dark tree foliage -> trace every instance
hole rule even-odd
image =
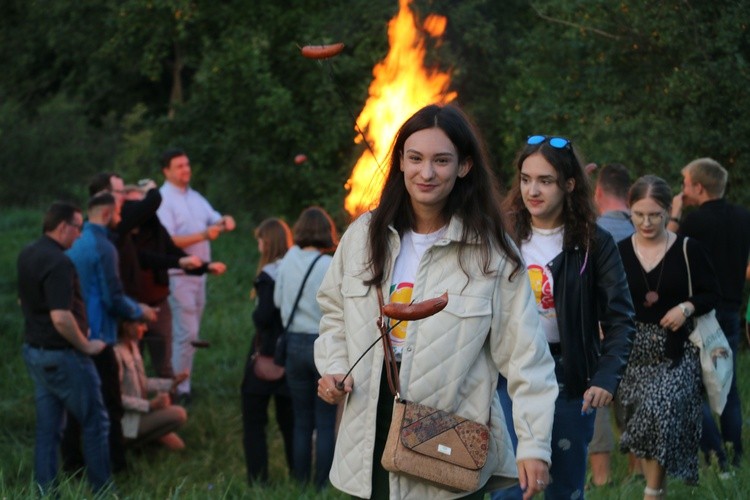
[[[741,117],[750,106],[750,95],[746,90],[750,76],[748,65],[748,24],[750,20],[750,3],[729,1],[703,2],[612,2],[601,0],[583,2],[535,1],[527,5],[535,18],[514,41],[510,64],[513,77],[500,104],[503,123],[517,132],[516,145],[526,134],[540,132],[568,135],[579,145],[590,160],[600,163],[619,161],[629,165],[637,174],[654,173],[667,179],[676,188],[680,187],[680,168],[695,157],[712,156],[730,170],[730,197],[747,204],[750,200],[747,194],[749,149],[742,137],[748,133],[748,122]],[[512,147],[508,140],[504,165],[510,164]]]
[[[10,205],[38,204],[59,196],[81,197],[86,180],[96,170],[117,169],[131,182],[144,176],[162,180],[155,158],[166,146],[179,145],[188,151],[194,167],[194,183],[221,209],[248,213],[254,219],[277,214],[293,219],[306,204],[322,204],[343,223],[344,183],[363,147],[355,144],[354,120],[365,102],[373,66],[388,53],[386,23],[399,9],[397,0],[224,0],[92,0],[41,2],[10,0],[0,3],[0,125],[0,203]],[[727,0],[674,2],[587,0],[415,0],[412,6],[421,18],[437,12],[450,20],[443,40],[429,42],[427,63],[450,71],[459,102],[481,127],[504,184],[512,180],[512,157],[528,134],[561,134],[571,138],[591,162],[625,162],[637,175],[656,172],[678,188],[680,167],[697,156],[713,156],[730,170],[729,197],[750,205],[747,139],[750,135],[748,82],[750,3]],[[346,42],[345,52],[327,62],[301,58],[299,45]],[[309,158],[299,166],[292,160],[300,152]]]

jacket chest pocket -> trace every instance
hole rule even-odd
[[[479,335],[483,339],[490,330],[492,314],[491,300],[485,297],[469,296],[449,294],[448,303],[442,313],[437,315],[436,319],[443,330],[453,331],[460,342],[473,342]]]
[[[371,286],[365,284],[362,278],[349,275],[344,275],[342,280],[341,291],[343,298],[343,306],[344,318],[347,325],[353,325],[365,323],[365,318],[376,318],[379,312],[377,306],[377,302],[367,299]]]
[[[351,299],[364,298],[367,294],[371,286],[365,284],[362,279],[354,276],[344,275],[342,281],[341,290],[342,294],[345,299]]]

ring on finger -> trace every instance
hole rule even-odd
[[[543,489],[546,487],[546,483],[543,481],[539,479],[537,479],[536,482],[537,486],[539,489]]]

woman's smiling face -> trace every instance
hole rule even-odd
[[[441,211],[447,202],[448,197],[454,186],[457,178],[465,176],[471,168],[471,163],[467,160],[460,164],[455,146],[448,137],[440,128],[435,127],[415,132],[406,139],[400,167],[404,175],[405,186],[410,197],[412,206],[417,214],[422,213],[433,213]]]

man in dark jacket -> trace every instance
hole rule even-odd
[[[717,162],[709,157],[692,161],[682,169],[683,181],[683,190],[674,197],[669,228],[701,242],[709,253],[720,285],[720,301],[716,308],[716,317],[734,353],[734,375],[726,405],[720,417],[721,435],[717,427],[708,404],[704,404],[703,432],[700,445],[706,455],[715,454],[723,468],[727,461],[723,443],[731,443],[734,453],[732,464],[739,467],[743,453],[741,433],[743,421],[736,374],[736,367],[740,336],[740,310],[742,302],[745,278],[750,252],[750,210],[731,204],[724,197],[729,173]],[[697,206],[698,208],[682,217],[682,206]]]
[[[152,306],[160,312],[156,321],[148,323],[148,330],[142,342],[143,346],[148,349],[153,367],[157,377],[172,378],[174,374],[172,363],[172,314],[168,299],[170,291],[168,269],[181,269],[191,275],[199,275],[207,273],[214,273],[224,264],[216,262],[205,263],[197,256],[188,254],[174,244],[171,237],[160,221],[157,215],[153,213],[143,221],[133,233],[132,237],[138,257],[139,287],[135,294],[138,300]],[[145,199],[153,197],[158,200],[157,207],[161,202],[161,196],[154,181],[148,180],[138,186],[128,185],[124,187],[125,199],[123,206],[124,218]]]

